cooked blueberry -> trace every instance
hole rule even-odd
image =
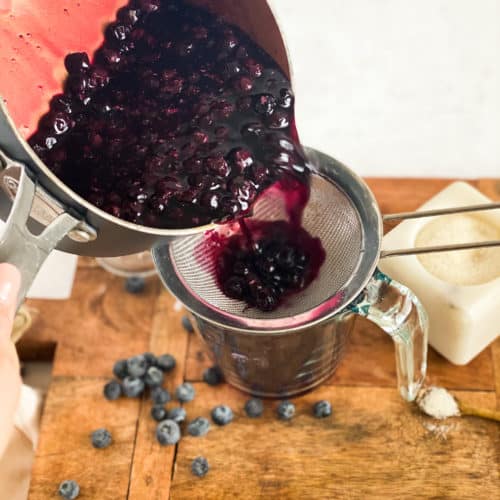
[[[147,369],[144,379],[145,384],[149,387],[153,387],[160,386],[163,382],[164,376],[164,372],[155,366],[152,366]]]
[[[186,410],[182,407],[173,407],[175,408],[171,408],[168,412],[168,419],[172,420],[180,424],[185,421],[187,415]]]
[[[194,329],[190,320],[188,316],[183,316],[181,321],[182,323],[183,328],[189,333],[193,333],[194,331]]]
[[[158,368],[164,372],[168,373],[174,369],[176,365],[176,361],[174,357],[172,355],[168,354],[164,354],[157,357],[157,359],[156,364]]]
[[[79,74],[87,71],[90,64],[88,56],[86,53],[80,52],[82,53],[71,53],[66,56],[64,61],[65,67],[69,74]]]
[[[161,387],[153,387],[150,394],[152,400],[155,405],[162,405],[170,401],[171,399],[170,393],[165,389]]]
[[[167,419],[160,422],[159,423],[156,430],[156,437],[158,441],[161,445],[174,445],[180,440],[181,436],[181,432],[179,426],[176,422],[172,420]]]
[[[103,449],[101,448],[106,448],[111,444],[112,440],[111,434],[106,428],[102,428],[96,430],[92,432],[91,439],[92,444],[94,448]]]
[[[313,413],[316,418],[323,418],[331,415],[332,413],[332,407],[330,402],[326,400],[321,400],[314,404],[313,409]]]
[[[159,422],[164,420],[167,419],[167,413],[168,413],[165,407],[161,405],[156,405],[152,407],[151,411],[151,415],[153,419]]]
[[[185,382],[177,387],[175,393],[177,399],[181,402],[188,402],[193,400],[195,396],[195,392],[194,388],[189,382]]]
[[[147,361],[143,355],[139,355],[131,357],[127,361],[127,368],[129,376],[137,377],[141,377],[146,374],[147,366]]]
[[[107,400],[115,400],[119,399],[122,394],[122,387],[121,385],[118,381],[114,380],[109,381],[111,382],[106,383],[104,387],[103,392],[104,395]]]
[[[214,366],[206,369],[203,373],[203,380],[209,385],[214,386],[219,384],[223,382],[224,378],[223,374],[219,366]]]
[[[212,419],[217,425],[222,426],[229,424],[234,418],[233,412],[229,406],[225,405],[219,405],[212,409],[211,414]]]
[[[60,496],[66,500],[74,500],[78,497],[80,492],[80,488],[77,482],[73,480],[64,480],[59,486],[58,492]]]
[[[262,94],[257,97],[254,106],[255,109],[258,114],[269,116],[273,113],[276,107],[277,103],[276,99],[273,95],[269,94]]]
[[[244,408],[246,413],[248,417],[252,418],[256,418],[261,416],[263,413],[264,408],[262,399],[253,398],[246,401]]]
[[[229,297],[237,300],[241,300],[244,297],[246,289],[246,281],[238,276],[230,276],[224,284],[223,289],[224,293]]]
[[[288,401],[282,401],[278,406],[277,411],[278,417],[283,420],[288,420],[292,419],[295,414],[295,406],[292,402]]]
[[[122,385],[123,389],[123,393],[128,397],[133,398],[139,397],[144,391],[145,385],[141,378],[131,376],[127,376],[123,381]]]
[[[208,473],[209,469],[209,465],[207,459],[203,457],[199,456],[194,459],[192,463],[191,468],[193,474],[198,477],[203,477]]]
[[[188,424],[187,431],[189,435],[196,437],[204,436],[208,432],[210,428],[210,423],[206,418],[202,417],[197,417]]]
[[[114,364],[113,369],[113,373],[117,378],[122,379],[123,379],[128,375],[127,360],[123,359],[119,360]]]
[[[125,288],[128,293],[134,294],[138,294],[142,292],[144,290],[145,286],[145,279],[141,277],[137,276],[132,276],[128,278],[127,278],[125,282]]]

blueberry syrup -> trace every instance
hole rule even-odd
[[[104,42],[91,59],[86,53],[70,53],[64,61],[68,73],[62,93],[52,98],[49,112],[40,118],[38,130],[29,138],[29,143],[44,162],[61,180],[94,205],[119,218],[150,227],[185,228],[237,218],[247,213],[258,194],[287,173],[307,182],[307,171],[296,133],[293,114],[293,98],[289,81],[272,58],[239,29],[224,22],[216,16],[179,0],[132,0],[119,10],[115,21],[106,27]]]
[[[172,228],[194,227],[213,222],[239,221],[240,232],[225,241],[217,257],[216,275],[222,290],[229,296],[265,311],[274,310],[286,296],[304,289],[316,276],[325,256],[320,240],[311,237],[301,225],[301,215],[309,197],[309,173],[297,135],[294,119],[294,101],[290,83],[275,61],[238,28],[202,9],[189,5],[183,0],[132,0],[117,12],[116,20],[106,27],[104,42],[91,59],[85,52],[66,55],[65,66],[68,73],[62,92],[51,99],[48,113],[41,117],[37,131],[29,138],[29,143],[42,160],[60,179],[92,204],[119,218],[149,227]],[[259,195],[275,189],[284,194],[289,222],[265,222],[245,219]]]

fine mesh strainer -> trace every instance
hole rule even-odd
[[[224,295],[217,284],[214,267],[214,254],[220,239],[209,233],[190,236],[153,249],[155,264],[166,286],[192,312],[200,331],[230,383],[259,396],[290,396],[319,384],[333,372],[340,358],[344,342],[352,324],[352,313],[358,313],[377,323],[395,342],[399,391],[406,400],[414,399],[425,376],[427,341],[427,317],[421,304],[410,290],[376,270],[383,233],[383,218],[374,197],[364,182],[349,169],[333,159],[312,149],[306,149],[312,172],[310,199],[303,214],[303,226],[312,236],[320,238],[327,255],[318,276],[304,291],[295,295],[273,312],[263,312]],[[279,191],[270,189],[256,204],[252,218],[259,220],[287,220],[287,210]],[[431,251],[496,245],[500,242],[481,243],[425,249]],[[236,224],[218,227],[215,231],[228,236],[239,228]],[[390,251],[386,255],[416,253],[421,249]],[[397,214],[397,218],[415,217],[423,214]],[[494,204],[487,206],[464,209],[496,208]]]
[[[293,296],[274,312],[264,312],[246,306],[244,302],[228,298],[222,292],[215,279],[214,254],[218,247],[218,239],[206,234],[195,235],[176,241],[172,245],[159,247],[154,252],[157,263],[165,277],[167,285],[190,309],[212,321],[245,329],[288,330],[314,323],[340,310],[356,296],[373,273],[379,256],[382,230],[381,216],[371,194],[363,182],[350,171],[339,164],[328,163],[328,170],[325,162],[315,161],[316,168],[311,180],[310,198],[303,215],[303,226],[312,236],[320,239],[325,249],[326,257],[318,277],[308,288]],[[271,189],[260,198],[254,208],[253,219],[267,221],[288,219],[285,201],[278,190]],[[220,226],[216,231],[228,235],[239,229],[237,224]]]

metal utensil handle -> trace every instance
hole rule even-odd
[[[21,285],[18,298],[18,307],[21,305],[37,273],[49,254],[62,239],[81,221],[66,212],[60,214],[51,222],[47,225],[39,235],[35,235],[28,229],[27,225],[36,191],[35,183],[28,175],[23,165],[17,164],[21,171],[17,192],[2,235],[0,239],[0,262],[7,262],[16,266],[21,274]]]
[[[385,250],[381,251],[380,258],[395,256],[415,255],[420,254],[441,252],[462,250],[478,248],[493,247],[500,247],[500,240],[492,240],[488,241],[466,243],[403,249]],[[415,219],[443,215],[482,211],[487,210],[500,209],[500,203],[489,203],[451,208],[430,210],[417,212],[406,212],[383,215],[383,221]]]

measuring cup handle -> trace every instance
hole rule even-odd
[[[361,295],[351,307],[352,311],[369,319],[391,336],[395,344],[398,387],[401,396],[408,401],[414,401],[426,375],[427,359],[428,318],[422,304],[411,290],[377,270]]]
[[[18,299],[18,308],[23,301],[37,273],[49,254],[68,232],[77,226],[81,222],[66,212],[60,214],[46,226],[39,235],[35,235],[28,229],[27,225],[36,191],[35,183],[28,175],[23,165],[17,164],[21,171],[16,195],[0,240],[0,262],[7,262],[16,266],[21,274],[21,284]]]

